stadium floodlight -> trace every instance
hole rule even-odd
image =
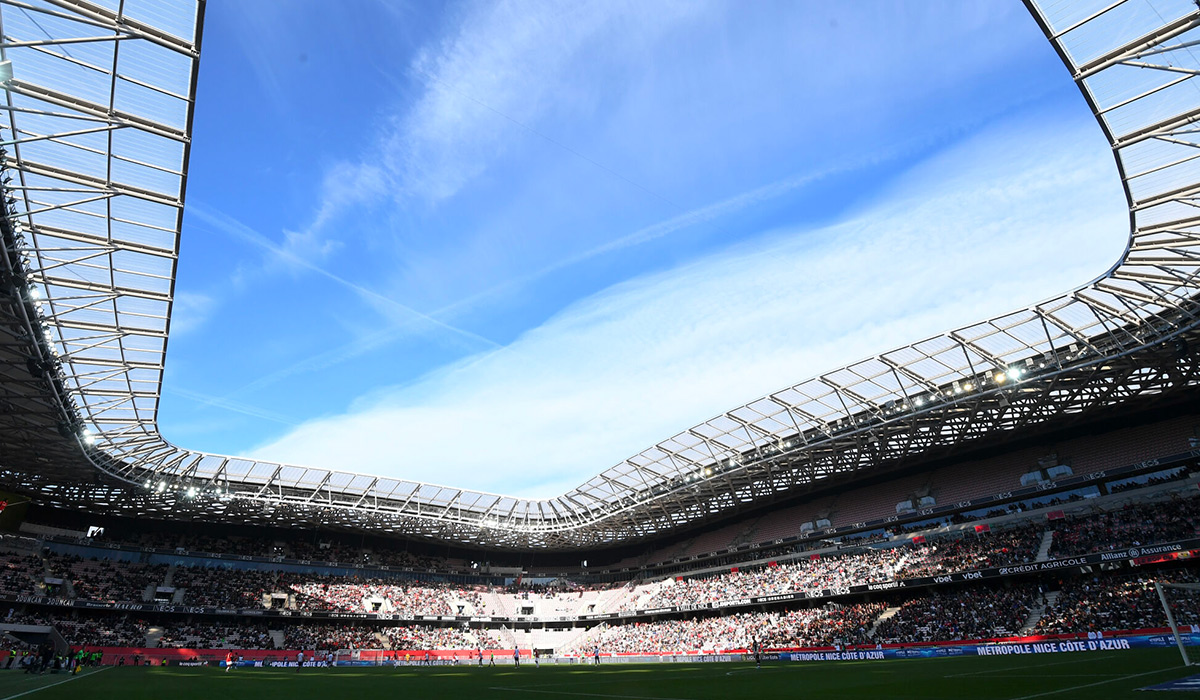
[[[1015,381],[1019,381],[1022,377],[1024,372],[1021,368],[1017,367],[1012,367],[1007,370],[1007,375],[1011,380]]]
[[[29,295],[32,299],[37,300],[41,299],[41,293],[39,289],[35,286],[30,288]]]
[[[1170,629],[1181,655],[1184,666],[1193,666],[1180,633],[1166,594],[1166,589],[1177,589],[1188,591],[1200,592],[1200,584],[1190,583],[1155,582],[1155,588],[1163,608]]]

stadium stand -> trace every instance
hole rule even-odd
[[[795,536],[800,533],[800,527],[806,523],[814,523],[822,515],[829,512],[837,496],[828,496],[803,505],[778,509],[768,514],[758,523],[759,542],[772,542],[779,539]]]
[[[385,612],[397,614],[450,615],[471,614],[484,607],[484,600],[479,592],[448,585],[421,584],[355,576],[319,576],[292,574],[284,574],[276,581],[275,590],[285,592],[297,610],[310,611]]]
[[[1135,504],[1112,512],[1104,511],[1074,515],[1056,525],[1050,552],[1051,556],[1107,551],[1137,546],[1153,541],[1170,541],[1194,538],[1200,530],[1200,500],[1175,498],[1167,502],[1141,505]]]
[[[380,649],[385,648],[375,628],[360,626],[324,624],[305,624],[287,628],[284,633],[284,648],[291,650],[314,650],[321,651],[347,649]]]
[[[716,563],[728,563],[770,550],[750,549],[731,557],[728,549],[752,544],[776,546],[774,541],[798,534],[803,526],[830,521],[829,526],[853,524],[852,516],[881,518],[895,515],[896,503],[921,491],[933,496],[941,504],[1000,493],[1019,486],[1021,475],[1038,468],[1038,460],[1053,454],[1058,462],[1072,462],[1077,473],[1089,472],[1100,463],[1096,455],[1117,452],[1130,457],[1163,456],[1190,444],[1188,433],[1195,431],[1196,418],[1187,416],[1089,438],[1052,442],[987,459],[964,462],[921,474],[867,487],[851,488],[832,496],[820,496],[804,504],[777,509],[763,516],[753,516],[641,554],[628,556],[604,568],[611,571],[635,570],[675,561],[709,557]],[[340,542],[336,537],[282,536],[263,539],[236,537],[221,539],[202,534],[167,535],[158,533],[142,536],[135,532],[121,533],[119,528],[105,539],[130,545],[186,552],[201,556],[211,548],[226,556],[233,554],[275,559],[288,558],[309,562],[326,562],[357,567],[388,566],[417,571],[470,573],[473,567],[464,560],[416,555],[405,550]],[[838,535],[839,541],[857,537],[859,543],[884,540],[887,534],[880,530],[862,535]],[[1083,499],[1079,493],[1046,496],[1045,503],[1070,503]],[[926,526],[919,522],[891,526],[893,532],[916,531]],[[983,516],[956,514],[938,520],[961,523]],[[1148,436],[1158,436],[1149,445],[1139,444]],[[1085,449],[1089,442],[1103,443],[1100,448]],[[993,509],[987,517],[999,515],[1000,509]],[[1096,488],[1090,496],[1102,495]]]
[[[971,499],[981,494],[991,494],[1013,489],[1018,485],[1021,475],[1027,472],[1048,449],[1039,447],[1026,449],[993,458],[956,464],[939,469],[933,473],[931,480],[939,502],[950,503]]]
[[[270,571],[271,563],[255,565],[267,570],[241,568],[233,562],[207,561],[212,566],[178,566],[152,565],[47,553],[44,561],[50,576],[63,578],[72,597],[119,602],[145,602],[161,587],[179,603],[227,608],[281,607],[301,611],[379,612],[406,615],[489,615],[512,618],[520,607],[529,607],[529,592],[536,592],[537,614],[562,616],[666,605],[697,605],[750,596],[818,590],[1031,562],[1036,557],[1046,525],[1043,515],[1016,513],[1002,517],[1015,520],[977,534],[970,529],[929,531],[920,543],[901,538],[864,548],[834,550],[820,555],[801,550],[773,566],[763,562],[730,573],[728,568],[697,576],[674,576],[633,585],[621,584],[625,593],[602,590],[612,586],[557,582],[557,589],[574,590],[574,598],[543,586],[508,590],[470,587],[370,575],[370,569],[351,575]],[[1050,522],[1056,530],[1050,555],[1059,556],[1132,546],[1151,541],[1189,539],[1197,534],[1195,523],[1200,506],[1190,483],[1164,479],[1145,488],[1177,485],[1184,490],[1159,503],[1139,503],[1105,511],[1088,503],[1065,520]],[[28,555],[14,553],[7,561],[7,579],[23,585],[27,594],[37,590],[37,562]],[[542,603],[552,599],[562,600],[557,610]],[[622,599],[615,608],[610,599],[618,594]],[[189,556],[188,563],[205,561]]]
[[[1040,554],[1054,558],[1196,539],[1200,497],[1194,464],[1155,466],[1080,489],[1012,499],[987,508],[824,539],[810,538],[762,549],[741,546],[820,519],[895,513],[896,502],[924,494],[979,494],[959,488],[972,470],[989,476],[975,479],[976,489],[1012,488],[1048,449],[1034,446],[995,460],[968,462],[737,520],[621,561],[684,558],[664,574],[636,566],[615,580],[577,567],[571,573],[502,580],[459,558],[433,556],[330,536],[224,537],[202,531],[176,534],[138,532],[136,526],[117,526],[99,538],[49,524],[39,536],[0,540],[0,593],[13,601],[10,619],[51,624],[73,643],[189,651],[233,649],[288,652],[296,650],[457,651],[519,647],[565,653],[603,647],[606,653],[635,654],[744,647],[756,640],[774,647],[927,643],[957,637],[988,638],[1018,634],[1112,632],[1164,624],[1143,572],[1132,578],[1121,570],[1078,578],[1076,571],[1056,571],[1053,578],[1031,575],[1004,583],[960,583],[948,588],[890,588],[898,582],[1032,563]],[[67,610],[48,603],[16,602],[15,596],[43,596],[145,607],[136,613]],[[353,614],[380,619],[350,621],[266,619],[240,616],[241,609],[251,613]],[[1178,442],[1193,422],[1184,418],[1148,432]],[[752,612],[730,607],[735,601],[774,596],[789,600]],[[166,612],[173,605],[225,610],[223,617]],[[864,584],[881,586],[870,598],[839,593]],[[1191,568],[1173,572],[1176,580],[1195,580]],[[1100,459],[1075,450],[1073,464]],[[535,621],[558,620],[563,628],[541,628]],[[1154,451],[1139,447],[1120,453],[1137,457]],[[1058,443],[1060,462],[1072,444]],[[623,610],[633,618],[600,618]],[[644,610],[680,610],[650,617]],[[807,600],[833,594],[833,601]]]
[[[5,619],[5,623],[14,624],[55,627],[69,644],[76,646],[121,647],[142,647],[146,645],[146,626],[139,621],[132,620],[122,614],[90,616],[86,618],[74,616],[68,613],[29,612],[11,614]]]
[[[590,646],[598,645],[608,653],[621,654],[650,654],[664,652],[748,649],[754,641],[767,648],[796,647],[867,643],[874,619],[885,610],[881,603],[866,603],[852,606],[829,605],[821,608],[800,609],[781,613],[740,613],[721,617],[645,622],[605,627],[596,634],[584,638],[566,649],[566,653],[586,652]]]
[[[896,514],[898,503],[909,500],[918,491],[927,490],[930,476],[925,473],[893,480],[874,487],[846,492],[834,501],[830,521],[836,527]]]
[[[383,628],[380,632],[386,640],[390,648],[406,650],[425,649],[470,650],[481,648],[490,649],[502,648],[504,645],[499,636],[483,630],[469,631],[456,627],[398,626]]]
[[[599,626],[550,636],[560,653],[601,645],[608,653],[650,653],[745,648],[755,639],[769,647],[814,647],[838,644],[916,643],[963,638],[996,638],[1015,634],[1043,599],[1039,583],[1028,582],[1011,585],[973,585],[949,591],[907,592],[906,600],[859,602],[805,608]],[[514,637],[502,630],[465,630],[453,625],[380,626],[322,623],[288,625],[275,634],[260,621],[216,622],[193,621],[158,624],[157,644],[147,644],[150,624],[131,621],[121,615],[78,617],[16,613],[11,620],[56,626],[73,643],[112,647],[118,646],[199,649],[454,649],[501,648],[521,640],[526,648],[540,648],[528,633]],[[1163,627],[1164,619],[1145,577],[1132,578],[1116,575],[1065,582],[1055,604],[1046,611],[1035,629],[1039,633],[1090,632]],[[726,597],[791,589],[798,581],[839,580],[858,569],[845,566],[848,560],[871,569],[880,566],[875,553],[812,561],[796,567],[769,567],[759,572],[642,586],[644,591],[656,590],[651,603],[719,602]],[[583,591],[530,593],[503,593],[515,600],[591,600]],[[1170,574],[1175,581],[1200,581],[1192,571],[1184,570]],[[1180,616],[1183,625],[1200,622],[1193,613]],[[1003,542],[980,537],[977,542]],[[598,601],[601,591],[590,591]],[[890,607],[892,614],[879,620]]]
[[[1045,530],[1041,523],[1031,523],[1000,531],[989,531],[978,535],[970,534],[957,538],[941,538],[922,548],[895,574],[896,578],[908,578],[1026,563],[1034,561]]]
[[[935,592],[903,603],[895,614],[877,625],[873,638],[878,641],[897,643],[911,643],[932,640],[984,639],[1014,636],[1027,619],[1040,594],[1035,586],[1019,585],[1010,589],[979,586],[952,592]]]
[[[183,590],[184,602],[195,605],[229,608],[264,606],[264,596],[275,590],[274,583],[277,577],[277,572],[225,567],[176,567],[172,575],[172,582],[175,588]]]
[[[1043,614],[1036,627],[1036,631],[1044,633],[1104,632],[1114,630],[1132,630],[1167,627],[1166,617],[1150,577],[1138,574],[1085,577],[1064,583],[1053,605]],[[1200,592],[1194,592],[1188,598],[1190,604],[1180,605],[1174,612],[1177,624],[1186,625],[1200,624]],[[1200,583],[1200,578],[1195,571],[1180,570],[1163,577],[1174,583]]]
[[[123,562],[114,560],[86,559],[76,556],[65,556],[51,553],[46,555],[46,563],[51,576],[65,581],[71,597],[87,600],[114,602],[143,602],[152,598],[147,590],[162,583],[167,571],[167,566]]]
[[[45,570],[43,561],[35,555],[27,555],[15,552],[3,552],[3,566],[0,570],[0,592],[16,595],[38,595],[43,592],[39,579],[44,578]]]
[[[249,623],[235,624],[220,624],[195,622],[190,624],[178,624],[165,627],[157,641],[157,647],[164,648],[209,649],[275,649],[275,642],[266,626]]]
[[[802,527],[809,523],[814,531],[826,527],[839,527],[896,515],[896,504],[925,493],[941,505],[1013,490],[1021,486],[1021,476],[1034,471],[1045,471],[1038,463],[1053,455],[1057,463],[1069,466],[1076,474],[1088,474],[1181,452],[1189,448],[1196,431],[1197,419],[1193,416],[1183,416],[1144,426],[1117,430],[1099,435],[1048,443],[988,458],[960,462],[934,470],[870,486],[847,489],[841,493],[817,498],[808,503],[777,509],[765,515],[739,521],[677,543],[657,548],[642,555],[627,557],[613,565],[613,569],[634,569],[723,551],[742,542],[764,544],[800,534]],[[827,519],[829,525],[817,525]]]

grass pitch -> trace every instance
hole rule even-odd
[[[26,676],[18,672],[0,671],[0,700],[22,697],[32,700],[138,700],[212,700],[216,698],[245,698],[253,700],[312,700],[410,698],[569,700],[729,700],[735,698],[845,700],[873,699],[916,700],[1049,700],[1142,698],[1136,688],[1200,673],[1200,668],[1184,669],[1174,649],[1030,656],[978,657],[849,662],[773,662],[758,669],[747,663],[553,666],[511,668],[443,667],[302,669],[237,669],[227,674],[220,668],[125,667],[94,670],[73,678],[64,675]]]

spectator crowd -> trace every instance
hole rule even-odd
[[[945,593],[935,592],[917,597],[902,604],[895,614],[880,622],[876,630],[875,639],[882,642],[907,643],[936,640],[982,639],[1015,635],[1022,627],[1039,601],[1037,587],[1026,584],[1010,588],[981,586],[969,587]]]
[[[1073,516],[1059,522],[1055,529],[1050,555],[1055,557],[1137,547],[1153,542],[1168,542],[1196,538],[1200,524],[1200,498],[1174,499],[1160,503],[1133,505],[1114,511],[1101,511]]]
[[[1047,609],[1039,620],[1035,630],[1040,633],[1068,633],[1161,628],[1169,626],[1154,584],[1154,580],[1168,580],[1175,583],[1197,583],[1200,579],[1193,571],[1180,570],[1154,579],[1144,575],[1108,576],[1090,576],[1064,584],[1052,606]],[[1169,590],[1168,601],[1174,603],[1173,614],[1178,625],[1200,625],[1200,591]]]

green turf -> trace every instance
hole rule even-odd
[[[454,700],[525,698],[532,700],[607,698],[649,700],[728,700],[735,697],[762,700],[809,698],[824,700],[877,698],[947,700],[1113,699],[1147,697],[1134,689],[1199,672],[1200,668],[1184,669],[1174,649],[1032,656],[976,657],[860,662],[781,662],[764,665],[762,669],[743,663],[565,666],[508,668],[444,667],[303,669],[236,669],[229,674],[218,668],[108,668],[56,686],[65,676],[44,676],[36,680],[12,671],[0,671],[0,700],[31,690],[35,682],[47,687],[22,697],[38,700],[137,700],[212,700],[216,698],[248,698],[252,700],[335,700],[341,698],[450,698]]]

